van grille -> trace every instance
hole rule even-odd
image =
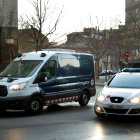
[[[1,86],[0,84],[0,96],[7,96],[8,93],[7,88],[6,86]]]

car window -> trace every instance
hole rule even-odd
[[[119,74],[115,76],[108,84],[109,87],[113,87],[126,88],[140,88],[140,75],[125,74]]]

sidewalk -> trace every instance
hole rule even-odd
[[[106,79],[96,79],[95,82],[96,85],[100,86],[104,86],[105,80]]]
[[[113,76],[111,75],[110,74],[107,78],[107,81],[105,80],[105,76],[100,76],[98,80],[97,78],[95,81],[95,84],[99,86],[104,86],[105,85],[105,81],[106,82]]]

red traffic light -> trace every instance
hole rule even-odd
[[[128,58],[129,56],[129,52],[125,52],[124,56],[126,57],[124,58]]]

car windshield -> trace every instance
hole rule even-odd
[[[38,68],[42,63],[44,61],[40,60],[21,60],[19,61],[15,61],[11,62],[9,66],[0,74],[1,77],[24,77],[22,78],[26,77],[29,77],[33,75]]]
[[[140,75],[125,74],[119,74],[121,75],[116,75],[108,84],[109,87],[124,88],[140,88]]]

